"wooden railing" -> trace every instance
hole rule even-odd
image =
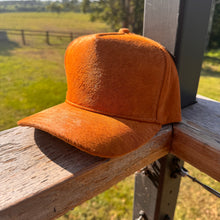
[[[200,97],[197,103],[183,109],[182,114],[183,118],[181,123],[175,124],[172,130],[172,125],[165,125],[151,141],[133,152],[121,157],[114,159],[104,159],[92,156],[82,152],[45,132],[33,128],[25,127],[17,127],[4,131],[0,132],[0,219],[52,219],[61,215],[76,206],[105,190],[136,171],[169,153],[171,153],[188,162],[207,174],[220,181],[220,114],[220,103]]]

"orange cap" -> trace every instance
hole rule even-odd
[[[175,122],[179,122],[181,118],[180,97],[178,75],[175,65],[171,57],[164,47],[152,40],[135,34],[129,33],[128,29],[122,28],[119,32],[95,34],[80,37],[71,42],[66,51],[65,58],[65,67],[67,79],[68,89],[65,102],[18,121],[18,125],[27,126],[31,126],[45,131],[82,150],[92,155],[111,158],[123,155],[136,149],[147,142],[159,131],[162,125]]]

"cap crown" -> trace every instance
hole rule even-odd
[[[68,46],[65,56],[65,67],[67,78],[68,89],[66,98],[66,102],[72,105],[95,112],[108,115],[134,120],[164,124],[181,121],[179,86],[178,77],[174,62],[169,54],[163,46],[152,40],[135,34],[119,32],[120,33],[95,34],[81,37],[76,39]]]

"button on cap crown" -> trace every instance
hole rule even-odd
[[[129,29],[127,28],[120,28],[119,33],[130,33]]]

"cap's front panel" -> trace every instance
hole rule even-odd
[[[98,86],[94,73],[97,67],[97,61],[95,47],[94,48],[95,35],[90,35],[88,36],[84,36],[77,39],[72,42],[69,46],[66,51],[65,58],[65,67],[67,78],[67,83],[68,87],[66,99],[79,105],[84,105],[84,107],[92,105],[93,97],[94,93],[96,93],[95,88],[98,88]]]
[[[80,42],[67,50],[66,61],[66,68],[68,83],[67,101],[86,109],[110,115],[145,121],[156,121],[156,110],[160,93],[164,78],[164,72],[166,64],[163,51],[158,48],[159,44],[143,37],[132,34],[118,34],[109,35],[97,35],[93,38]]]

